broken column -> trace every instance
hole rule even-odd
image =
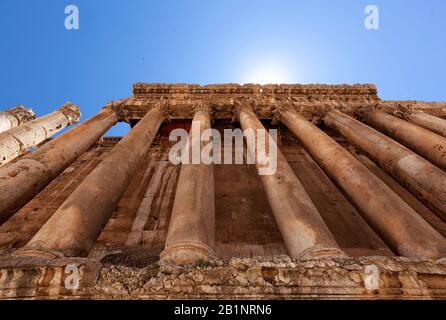
[[[266,149],[277,148],[277,168],[274,173],[259,176],[264,188],[278,226],[290,255],[295,258],[313,258],[329,256],[340,256],[345,255],[339,247],[325,223],[289,164],[274,142],[261,141],[260,144],[265,144]],[[266,130],[258,119],[249,105],[245,103],[236,105],[235,109],[245,137],[254,134],[257,140],[246,139],[248,152],[257,151],[250,156],[255,158],[256,167],[260,171],[264,165],[258,157],[258,140],[261,132]]]
[[[36,118],[35,113],[30,109],[20,105],[11,109],[1,112],[0,113],[0,133],[11,129],[17,127],[22,124],[32,120]]]
[[[75,105],[70,103],[66,103],[61,108],[54,112],[45,116],[36,119],[9,130],[0,134],[0,166],[5,164],[26,152],[31,147],[36,146],[66,127],[78,122],[80,117],[79,108]]]
[[[412,123],[429,130],[438,134],[446,138],[446,120],[429,114],[421,111],[413,110],[415,111],[409,110],[401,110],[403,111],[396,112],[395,115],[400,117]]]
[[[103,109],[97,114],[71,130],[57,137],[15,163],[0,168],[0,225],[5,221],[30,200],[81,155],[95,144],[102,135],[118,121],[118,117],[111,104]]]
[[[104,227],[116,208],[132,177],[141,163],[147,156],[153,140],[165,118],[165,113],[162,106],[157,106],[146,114],[130,132],[126,137],[121,140],[66,200],[26,246],[17,252],[17,255],[45,257],[83,257],[87,256]]]
[[[435,259],[446,257],[446,240],[414,210],[349,152],[337,143],[330,137],[295,111],[291,106],[278,109],[278,117],[299,140],[312,157],[329,177],[333,180],[359,209],[364,218],[383,239],[394,252],[402,256],[416,258]]]
[[[337,130],[353,144],[361,149],[384,170],[396,179],[443,219],[446,220],[446,173],[426,160],[385,135],[337,110],[328,112],[325,118],[326,125]]]
[[[190,264],[200,260],[208,261],[215,256],[213,248],[215,241],[215,209],[214,176],[213,164],[204,164],[200,156],[198,163],[194,160],[193,152],[198,153],[210,142],[203,142],[201,139],[203,131],[211,129],[210,107],[206,105],[198,105],[193,119],[192,128],[189,136],[188,147],[185,151],[189,153],[189,163],[182,164],[181,171],[178,183],[167,236],[165,249],[161,254],[161,262],[173,262],[177,264]]]
[[[389,114],[379,111],[364,111],[362,114],[364,122],[404,145],[425,158],[442,169],[446,169],[446,138],[433,132]]]

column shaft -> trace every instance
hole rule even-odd
[[[337,130],[353,144],[360,148],[384,170],[396,179],[422,201],[428,205],[433,211],[446,221],[446,174],[440,169],[429,162],[385,135],[362,123],[336,110],[328,113],[325,118],[326,125]]]
[[[35,114],[32,110],[27,108],[23,106],[18,106],[0,113],[0,133],[9,130],[29,121],[35,119]]]
[[[438,134],[446,138],[446,120],[429,114],[421,111],[408,111],[410,112],[405,112],[402,116],[404,119],[419,126],[429,130]]]
[[[266,149],[277,148],[277,169],[274,174],[260,176],[263,185],[273,212],[275,219],[281,233],[290,255],[296,258],[312,258],[328,256],[344,255],[332,235],[310,198],[285,158],[275,143],[268,145]],[[266,130],[256,116],[250,107],[246,105],[241,105],[237,107],[238,116],[244,135],[249,131],[257,136],[260,130]],[[249,150],[254,150],[258,151],[256,147],[257,143],[253,143],[251,139],[245,139]],[[262,169],[262,165],[259,161],[258,157],[255,157],[258,170]]]
[[[66,127],[79,121],[80,115],[79,109],[75,104],[67,103],[58,110],[48,115],[31,121],[9,130],[0,134],[0,166],[9,162],[10,161],[26,152],[28,148],[39,144]]]
[[[386,113],[377,111],[378,112],[370,112],[365,119],[367,123],[371,126],[404,145],[425,158],[442,169],[446,169],[446,138],[421,127]]]
[[[280,119],[296,136],[313,158],[329,177],[335,182],[360,210],[365,219],[392,249],[396,253],[402,256],[428,259],[446,257],[446,240],[413,209],[351,154],[326,134],[300,115],[294,109],[286,108],[279,111]]]
[[[157,107],[150,111],[131,131],[128,135],[117,144],[108,155],[78,187],[67,199],[25,247],[18,251],[16,255],[52,257],[60,256],[75,257],[83,257],[87,256],[108,220],[115,210],[131,179],[140,164],[147,156],[153,140],[164,118],[164,113]]]
[[[444,221],[429,208],[391,176],[379,167],[378,165],[363,154],[357,154],[356,152],[352,152],[353,155],[376,176],[389,187],[402,199],[410,206],[425,220],[436,230],[446,238],[446,222]]]
[[[15,163],[0,168],[0,225],[4,222],[45,187],[83,153],[92,147],[104,133],[118,121],[118,117],[114,111],[110,108],[104,108],[97,114],[78,126],[47,143],[32,153],[24,157]]]
[[[166,243],[166,247],[161,256],[161,261],[170,261],[179,264],[189,264],[201,260],[208,260],[215,256],[213,249],[215,241],[215,205],[214,182],[214,173],[212,164],[204,164],[200,159],[200,164],[196,164],[191,161],[187,164],[183,164],[178,182],[169,228]],[[204,110],[198,110],[193,118],[192,129],[189,136],[189,147],[193,144],[201,146],[200,148],[191,147],[188,151],[200,150],[208,143],[201,141],[201,134],[206,130],[211,128],[210,110],[202,109]],[[194,158],[190,154],[189,159]]]

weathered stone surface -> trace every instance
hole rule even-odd
[[[83,257],[87,256],[116,207],[136,170],[147,155],[153,140],[165,116],[160,109],[152,109],[124,139],[120,141],[110,153],[70,196],[39,231],[21,251],[15,254],[47,257],[52,256]],[[91,212],[95,213],[87,215]]]
[[[23,154],[31,147],[36,146],[43,142],[58,132],[69,126],[78,122],[81,115],[79,109],[76,105],[70,103],[66,103],[59,109],[52,113],[28,122],[17,127],[9,130],[0,134],[0,167],[17,157]]]
[[[413,299],[446,299],[446,264],[432,261],[411,261],[407,259],[384,257],[352,258],[336,258],[301,261],[284,256],[245,259],[235,258],[224,261],[212,261],[206,264],[187,265],[182,267],[165,265],[160,267],[155,263],[140,268],[118,265],[106,265],[85,259],[63,259],[50,261],[35,259],[0,259],[0,298],[40,298],[55,299],[66,298],[111,299],[315,299]],[[67,289],[65,284],[70,273],[67,265],[79,267],[79,289]],[[377,270],[377,286],[370,286],[370,274],[366,269],[371,266]]]
[[[332,298],[385,299],[446,299],[445,260],[428,260],[431,249],[421,251],[421,255],[412,254],[410,258],[393,257],[406,253],[387,243],[403,233],[386,210],[378,209],[372,214],[385,216],[380,225],[362,217],[364,206],[360,207],[349,193],[372,198],[377,194],[361,187],[347,189],[332,175],[325,175],[323,162],[338,153],[319,155],[304,150],[323,146],[324,140],[314,133],[309,135],[315,142],[300,142],[287,127],[278,123],[275,113],[278,105],[292,103],[293,110],[315,125],[337,143],[339,154],[351,153],[365,165],[375,177],[385,184],[419,215],[415,220],[425,221],[439,232],[439,238],[431,247],[440,246],[446,233],[446,223],[423,197],[417,199],[406,184],[388,174],[338,132],[326,126],[322,120],[336,109],[354,118],[362,110],[375,110],[392,114],[399,111],[423,112],[431,117],[446,117],[446,104],[405,101],[383,101],[378,98],[376,88],[371,85],[337,86],[315,85],[196,85],[136,84],[133,96],[110,104],[96,116],[60,137],[44,144],[31,154],[20,157],[0,169],[0,218],[7,219],[17,210],[16,214],[0,226],[0,298],[169,299],[174,298],[221,299],[234,298],[257,299],[261,298],[296,299]],[[306,260],[290,258],[288,227],[292,225],[293,218],[276,223],[275,216],[297,211],[294,205],[289,211],[283,209],[288,201],[281,181],[266,186],[254,165],[214,164],[215,216],[215,253],[218,259],[198,260],[192,265],[159,264],[160,254],[164,250],[179,181],[181,166],[172,164],[168,158],[170,147],[169,135],[172,130],[180,128],[190,131],[191,120],[196,112],[193,106],[204,103],[213,109],[211,126],[222,134],[225,129],[240,129],[234,110],[248,99],[252,102],[249,114],[258,128],[277,129],[280,160],[287,168],[283,181],[296,176],[300,183],[299,187],[320,214],[319,218],[340,250],[351,257],[336,257]],[[47,259],[11,256],[21,250],[63,206],[69,200],[81,205],[76,217],[83,221],[79,238],[76,228],[62,234],[71,220],[60,219],[61,227],[46,235],[62,240],[58,244],[79,242],[83,251],[71,251],[72,259],[56,259],[57,251],[50,251]],[[114,136],[96,141],[111,126],[119,120],[127,122],[136,130],[142,118],[160,102],[165,121],[150,139],[138,139],[124,152],[117,147],[125,140]],[[97,199],[79,202],[77,189],[96,171],[103,166],[107,167],[96,176],[95,183],[104,193]],[[146,155],[128,173],[124,180],[109,159],[113,154],[120,153],[118,164],[126,164],[149,142],[153,142]],[[80,273],[80,289],[70,289],[66,284],[73,284],[70,271],[75,266]],[[378,271],[378,288],[373,289],[374,282],[370,270]],[[428,237],[422,237],[415,245],[425,245]],[[390,146],[398,145],[394,140],[387,138]],[[356,180],[355,170],[346,172]],[[94,194],[82,193],[87,199]],[[416,167],[408,167],[410,172],[415,172]]]
[[[446,242],[440,234],[432,227],[382,181],[374,175],[351,154],[332,139],[301,116],[295,110],[285,107],[279,108],[280,119],[299,139],[322,169],[326,172],[360,209],[364,217],[394,251],[403,256],[419,258],[440,258],[446,256]]]
[[[325,119],[325,123],[330,127],[339,131],[353,144],[362,150],[381,166],[381,168],[390,174],[421,200],[424,202],[440,216],[444,221],[446,218],[446,173],[423,158],[385,135],[354,119],[338,111],[333,111],[328,113]]]
[[[371,112],[367,117],[367,124],[382,132],[423,157],[440,168],[444,170],[446,169],[446,138],[420,126],[416,125],[383,112]]]
[[[200,140],[203,133],[211,128],[211,110],[208,106],[198,105],[196,109],[196,113],[193,119],[194,126],[190,129],[197,132],[190,132],[188,142],[190,163],[182,165],[170,221],[165,248],[161,255],[162,261],[166,262],[170,261],[179,264],[185,264],[192,263],[199,260],[208,260],[214,258],[215,254],[214,250],[215,244],[215,205],[214,182],[214,169],[212,164],[204,164],[201,159],[194,159],[193,149],[201,150],[207,143]]]
[[[1,112],[0,113],[0,133],[9,130],[29,121],[30,121],[36,118],[35,113],[30,109],[20,105],[11,109]]]
[[[31,154],[25,156],[14,163],[0,168],[0,225],[8,219],[19,209],[30,200],[71,164],[75,160],[97,142],[100,137],[112,126],[118,121],[116,114],[109,108],[104,108],[96,115],[92,117],[80,125],[49,142]]]
[[[283,155],[272,140],[272,142],[264,138],[264,142],[267,146],[263,150],[269,150],[269,148],[276,148],[277,152],[276,168],[273,173],[262,175],[261,178],[267,197],[272,209],[277,224],[287,246],[288,251],[291,256],[296,257],[307,258],[321,256],[335,256],[344,254],[338,245],[306,192]],[[241,125],[243,131],[255,131],[258,135],[260,130],[266,131],[255,115],[250,105],[242,102],[236,106],[236,113]],[[263,138],[256,137],[254,141],[247,138],[248,150],[257,150],[258,140]],[[266,165],[259,163],[259,158],[254,155],[257,169],[260,171]]]
[[[446,120],[427,113],[419,110],[404,109],[402,110],[396,110],[393,114],[402,118],[423,128],[427,129],[440,135],[446,138]]]

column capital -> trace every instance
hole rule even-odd
[[[172,114],[172,109],[171,109],[169,101],[164,99],[161,99],[160,101],[155,104],[152,110],[156,109],[165,117],[167,121],[170,121]]]
[[[193,105],[193,109],[195,112],[202,111],[209,112],[211,115],[213,112],[213,108],[211,104],[206,102],[200,102],[198,103]]]
[[[131,115],[132,112],[126,108],[126,100],[120,100],[117,102],[112,102],[105,106],[104,108],[110,107],[118,116],[120,121],[128,122],[132,118]],[[166,99],[162,99],[158,102],[152,104],[146,114],[155,111],[159,112],[163,117],[165,121],[171,121],[172,111],[169,103]]]
[[[21,105],[17,105],[17,106],[9,110],[4,111],[4,113],[9,114],[17,118],[19,122],[19,124],[30,121],[36,119],[36,115],[31,108],[26,108],[25,106]]]
[[[368,106],[359,108],[354,112],[354,116],[362,122],[363,122],[367,123],[375,112],[377,112],[379,105],[372,107]]]
[[[255,114],[256,106],[257,108],[255,101],[247,99],[239,99],[233,101],[233,114],[234,118],[239,118],[240,113],[243,111]]]
[[[113,111],[117,116],[119,121],[122,122],[128,122],[128,119],[130,115],[130,112],[125,108],[126,104],[126,99],[121,99],[117,101],[111,101],[106,104],[103,108],[104,109],[109,109]]]
[[[78,106],[70,102],[67,102],[61,107],[57,110],[59,111],[65,115],[69,121],[70,125],[74,124],[78,122],[81,116],[81,114],[80,110]]]
[[[413,106],[411,105],[407,105],[405,106],[401,104],[398,104],[396,108],[392,111],[392,114],[397,117],[407,120],[412,114],[416,112],[417,111],[413,110]]]
[[[290,101],[278,101],[275,103],[275,107],[273,111],[273,115],[274,115],[273,119],[273,123],[277,123],[281,120],[283,116],[286,111],[295,111],[295,103],[294,103]]]

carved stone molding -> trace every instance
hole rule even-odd
[[[65,298],[102,299],[237,299],[307,299],[311,298],[328,299],[446,299],[446,265],[440,261],[413,261],[405,258],[385,257],[343,258],[308,260],[296,260],[283,256],[259,258],[233,258],[227,261],[211,262],[201,265],[190,265],[179,267],[172,265],[148,265],[143,268],[109,265],[92,260],[78,258],[49,260],[37,259],[0,259],[0,271],[3,276],[0,280],[0,299],[33,298],[58,299]],[[75,289],[67,289],[64,285],[64,281],[69,274],[65,269],[67,265],[77,266],[79,273],[79,287]],[[364,271],[369,266],[376,266],[379,287],[374,288],[367,285],[370,275]]]
[[[234,100],[233,107],[233,117],[237,120],[239,116],[241,111],[249,112],[255,114],[256,114],[256,111],[258,108],[254,100],[248,99],[241,99],[237,100]]]
[[[200,102],[196,104],[192,107],[194,111],[194,112],[203,111],[212,113],[213,107],[208,103]]]
[[[408,105],[404,106],[400,104],[398,104],[398,106],[394,109],[395,110],[391,113],[396,116],[407,120],[414,111],[414,109],[412,105]]]
[[[59,111],[63,113],[68,119],[70,123],[70,124],[74,124],[78,122],[80,120],[81,114],[80,110],[78,106],[70,102],[66,102],[60,109],[59,107]]]
[[[5,111],[5,113],[12,115],[18,119],[19,123],[22,123],[30,121],[36,119],[36,114],[30,108],[26,108],[26,107],[22,105],[19,105],[9,110]]]
[[[117,101],[111,101],[104,106],[104,108],[110,108],[115,112],[119,119],[119,121],[128,122],[132,117],[132,113],[130,109],[131,108],[127,108],[127,104],[128,99],[121,99]]]
[[[372,113],[378,110],[379,108],[378,104],[377,106],[371,107],[373,106],[369,106],[360,108],[354,112],[354,116],[360,120],[367,123]]]
[[[242,85],[236,84],[212,84],[204,86],[191,84],[160,84],[138,83],[133,86],[133,95],[160,95],[164,94],[171,95],[237,95],[235,94],[249,95],[331,95],[335,94],[340,95],[351,95],[353,96],[364,95],[377,96],[377,91],[376,86],[371,84],[339,85],[309,84],[311,85],[291,84],[269,84],[265,85],[253,84],[246,84]]]

